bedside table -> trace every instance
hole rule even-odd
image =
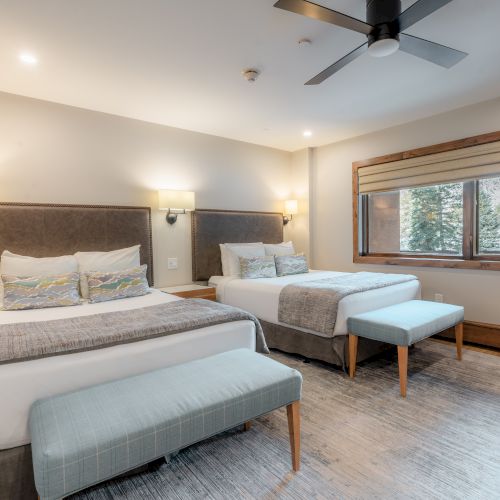
[[[161,292],[172,294],[184,298],[200,298],[208,300],[216,301],[216,287],[205,286],[193,284],[183,285],[168,287],[160,288]]]

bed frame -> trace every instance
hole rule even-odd
[[[278,243],[283,241],[283,214],[275,212],[256,212],[217,210],[197,210],[192,214],[192,243],[193,277],[194,281],[207,281],[211,276],[222,275],[222,271],[219,244],[228,242],[245,243],[260,241],[264,243]],[[331,338],[326,338],[303,332],[293,328],[267,322],[261,320],[268,347],[292,354],[298,354],[304,357],[323,361],[346,369],[347,349],[346,335],[342,335]],[[384,351],[384,344],[363,339],[358,348],[358,362]]]
[[[144,207],[13,203],[1,202],[0,207],[0,253],[7,249],[15,253],[39,257],[66,255],[81,251],[108,251],[141,244],[141,264],[148,264],[148,282],[153,285],[153,266],[151,208]],[[6,450],[0,450],[0,498],[12,500],[22,500],[37,497],[34,483],[30,444]]]

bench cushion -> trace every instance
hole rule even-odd
[[[454,305],[418,300],[412,300],[384,308],[364,313],[348,318],[347,324],[349,333],[371,339],[397,345],[407,346],[454,326],[464,320],[464,307]]]
[[[127,471],[285,405],[300,399],[302,378],[299,372],[247,349],[239,349],[183,364],[45,399],[35,402],[30,413],[30,422],[35,483],[41,499],[56,499]]]

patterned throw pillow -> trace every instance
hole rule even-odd
[[[54,307],[70,306],[80,304],[79,287],[79,273],[73,272],[58,275],[48,276],[23,277],[4,275],[1,277],[4,289],[3,306],[4,310],[13,310],[36,309]]]
[[[275,256],[276,268],[277,276],[282,276],[298,274],[307,273],[309,272],[307,261],[305,255],[297,254],[299,255],[285,256]]]
[[[90,272],[86,273],[89,292],[89,302],[94,303],[145,295],[151,292],[150,290],[146,275],[147,269],[147,264],[142,266],[121,271],[107,272]]]
[[[276,277],[276,270],[274,256],[262,256],[258,257],[252,257],[250,258],[240,257],[240,271],[242,279],[269,278]]]

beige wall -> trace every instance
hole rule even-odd
[[[351,165],[353,161],[500,129],[500,99],[483,103],[401,126],[323,147],[290,153],[239,142],[7,94],[0,93],[0,199],[6,201],[101,204],[148,205],[153,207],[155,270],[157,286],[185,283],[191,280],[189,216],[181,216],[173,227],[165,223],[163,213],[156,210],[156,190],[160,188],[196,190],[197,207],[246,210],[281,211],[283,198],[293,197],[299,200],[300,213],[286,229],[285,237],[295,241],[298,250],[306,252],[315,268],[415,273],[421,278],[425,298],[432,298],[434,293],[443,293],[446,301],[465,305],[467,319],[500,324],[500,273],[495,272],[352,265]],[[178,271],[167,271],[167,257],[179,257]]]
[[[293,217],[292,221],[286,226],[285,239],[289,239],[293,240],[296,251],[301,252],[308,256],[310,255],[310,240],[309,185],[310,167],[311,161],[312,149],[309,148],[292,153],[291,163],[290,186],[290,198],[298,200],[298,207],[299,213]]]
[[[436,116],[316,149],[312,164],[311,189],[314,194],[311,199],[311,246],[314,267],[324,269],[381,271],[385,272],[414,273],[422,280],[424,298],[432,299],[435,293],[442,293],[446,302],[465,305],[466,319],[476,321],[500,324],[500,272],[411,268],[391,266],[353,265],[352,260],[352,217],[351,166],[354,161],[479,134],[500,130],[500,98]]]
[[[0,201],[94,204],[144,205],[153,207],[155,275],[157,286],[190,282],[191,277],[189,216],[180,216],[175,226],[170,226],[164,221],[165,213],[157,210],[156,190],[160,188],[184,189],[196,191],[196,206],[201,208],[239,209],[244,210],[281,211],[283,199],[289,196],[291,153],[216,137],[12,95],[0,92]],[[167,257],[179,257],[179,270],[167,271]]]

